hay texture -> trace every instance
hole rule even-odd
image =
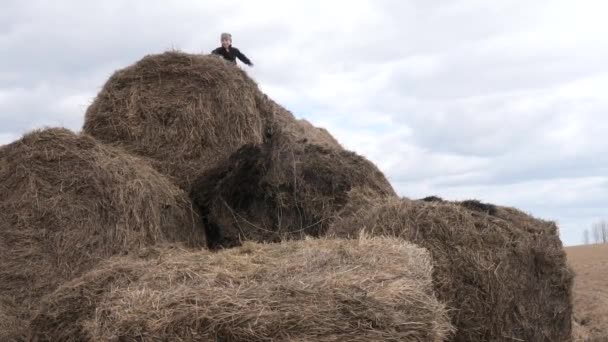
[[[154,167],[163,174],[171,176],[182,188],[187,189],[195,176],[231,154],[246,143],[261,143],[271,123],[271,113],[261,110],[262,95],[256,83],[240,69],[212,56],[188,54],[179,52],[167,52],[162,54],[146,56],[136,63],[113,74],[86,112],[84,131],[105,143],[117,145],[134,154],[150,158]]]
[[[210,248],[224,248],[236,246],[247,240],[277,242],[287,239],[300,239],[307,235],[316,237],[323,234],[336,213],[346,204],[349,190],[358,186],[379,196],[394,195],[394,190],[384,176],[372,162],[352,152],[300,142],[295,142],[289,137],[274,134],[270,142],[262,145],[247,145],[240,149],[225,162],[203,174],[194,184],[191,193],[191,198],[200,212]]]
[[[444,306],[433,296],[430,259],[426,250],[399,240],[384,238],[364,238],[359,240],[310,240],[268,245],[248,243],[241,247],[215,253],[206,251],[190,252],[177,249],[162,249],[159,257],[145,259],[115,258],[79,279],[65,285],[44,300],[43,308],[33,322],[32,337],[45,340],[188,341],[443,341],[452,330]]]
[[[193,246],[205,246],[204,233],[194,224],[197,220],[185,193],[145,163],[118,150],[101,145],[89,136],[75,134],[65,129],[46,129],[32,132],[15,142],[0,148],[0,295],[14,300],[22,310],[29,310],[41,296],[52,291],[60,284],[87,270],[96,262],[112,255],[127,253],[145,246],[170,241],[180,241]]]
[[[0,341],[24,341],[27,335],[23,328],[28,323],[25,321],[28,317],[23,317],[24,313],[18,307],[11,299],[0,295]]]
[[[399,237],[428,249],[432,256],[434,268],[434,286],[439,299],[449,305],[452,322],[457,330],[454,341],[569,341],[571,337],[572,305],[572,274],[566,263],[566,257],[555,223],[536,219],[515,209],[496,206],[478,205],[482,202],[453,203],[438,201],[428,202],[394,198],[368,198],[364,192],[353,192],[350,207],[345,209],[343,217],[330,227],[328,235],[340,237],[355,237],[363,230],[367,234]]]
[[[321,146],[325,148],[336,149],[342,150],[343,148],[335,138],[324,128],[316,127],[308,121],[304,119],[296,119],[294,115],[289,111],[271,99],[264,95],[261,102],[263,111],[269,113],[272,118],[270,130],[275,137],[278,135],[294,143],[299,142],[309,143]]]

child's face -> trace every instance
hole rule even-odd
[[[222,46],[222,47],[227,48],[231,45],[232,41],[230,38],[226,38],[221,40]]]

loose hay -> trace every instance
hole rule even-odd
[[[571,336],[572,302],[571,296],[572,274],[566,263],[566,257],[554,223],[535,219],[512,208],[495,207],[494,215],[468,209],[459,204],[438,202],[428,202],[394,198],[365,200],[361,192],[355,192],[351,202],[355,207],[345,209],[346,215],[331,226],[327,235],[343,237],[356,236],[361,229],[370,234],[396,236],[415,243],[428,249],[432,256],[434,267],[434,282],[438,298],[450,306],[452,322],[457,330],[453,341],[569,341]]]
[[[327,148],[343,149],[336,139],[324,128],[316,127],[306,120],[302,119],[297,120],[293,114],[289,111],[266,96],[262,96],[262,107],[264,111],[270,113],[273,119],[271,129],[275,136],[280,135],[284,139],[294,142],[305,142],[321,146]]]
[[[194,184],[191,196],[201,215],[205,227],[210,248],[231,247],[236,246],[247,240],[275,242],[293,238],[302,238],[306,235],[318,236],[323,234],[336,213],[346,204],[348,192],[355,187],[360,187],[379,195],[395,195],[394,190],[381,172],[369,161],[355,153],[339,149],[330,149],[311,144],[294,142],[291,138],[280,135],[274,135],[269,143],[262,145],[246,145],[217,167],[203,174]]]
[[[84,128],[85,132],[106,143],[120,146],[132,153],[150,158],[154,167],[162,173],[171,176],[183,188],[187,190],[194,177],[220,160],[224,159],[246,143],[261,143],[271,122],[270,112],[261,111],[262,94],[255,83],[241,70],[215,57],[174,52],[167,52],[162,54],[147,56],[133,65],[118,71],[108,80],[94,102],[86,112]]]
[[[198,341],[443,341],[452,330],[444,306],[433,296],[430,260],[426,251],[408,243],[386,238],[366,238],[358,240],[311,240],[269,245],[247,243],[242,247],[215,253],[206,251],[192,252],[175,249],[162,249],[159,257],[146,260],[130,258],[115,258],[81,278],[64,285],[44,301],[41,312],[33,321],[33,337],[45,340]]]
[[[333,148],[342,149],[342,147],[336,139],[324,128],[315,126],[308,121],[304,119],[297,119],[297,125],[301,128],[303,132],[301,134],[307,142],[321,146],[327,148]]]
[[[204,234],[197,227],[197,220],[185,193],[155,171],[146,163],[119,150],[102,146],[89,136],[76,134],[64,129],[47,129],[29,133],[19,140],[0,149],[0,295],[13,298],[21,310],[28,312],[41,296],[52,291],[61,283],[87,270],[96,262],[112,255],[125,253],[143,246],[169,241],[182,241],[193,246],[205,246]]]
[[[24,341],[27,335],[23,332],[23,326],[27,324],[24,321],[23,313],[18,310],[14,302],[10,299],[0,295],[0,341]]]

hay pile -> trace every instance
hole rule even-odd
[[[159,256],[145,259],[116,258],[78,279],[66,284],[44,300],[41,311],[32,322],[32,337],[44,340],[73,339],[77,340],[234,341],[443,341],[452,330],[444,307],[433,296],[430,259],[426,250],[407,243],[384,238],[356,240],[311,240],[269,245],[247,243],[242,247],[214,253],[206,251],[191,252],[164,248]]]
[[[246,145],[217,167],[206,172],[193,184],[191,198],[201,214],[210,248],[239,246],[245,240],[276,242],[292,238],[301,238],[307,235],[316,237],[323,234],[336,213],[346,204],[348,193],[351,189],[358,187],[380,196],[395,194],[390,184],[374,164],[352,152],[295,141],[282,135],[274,135],[268,143],[261,145]]]
[[[451,203],[434,196],[418,201],[399,199],[383,174],[368,160],[344,149],[326,130],[299,119],[263,94],[245,72],[215,57],[169,52],[148,57],[112,75],[87,111],[82,136],[61,128],[32,132],[13,144],[0,147],[0,340],[24,339],[33,311],[30,340],[106,340],[339,341],[441,341],[449,337],[456,341],[568,341],[572,335],[571,276],[555,223],[538,220],[516,210],[474,201]],[[238,246],[247,240],[284,243],[270,246],[248,243],[240,248],[219,252],[184,250],[180,248],[207,246],[214,249]],[[401,238],[367,238],[360,231]],[[359,240],[324,240],[324,236],[352,238]],[[308,235],[322,239],[294,242]],[[191,211],[192,201],[200,217]]]
[[[89,269],[95,263],[112,255],[127,253],[140,247],[168,241],[182,241],[193,246],[205,246],[204,233],[195,225],[197,220],[185,193],[145,163],[118,150],[101,145],[89,136],[76,134],[64,129],[47,129],[30,133],[14,143],[0,147],[0,261],[0,297],[5,296],[19,303],[19,309],[27,311],[43,295],[52,291],[63,282]]]
[[[363,229],[367,234],[396,236],[417,244],[428,249],[432,255],[434,268],[434,285],[439,299],[450,307],[452,322],[457,330],[454,341],[499,341],[507,340],[540,341],[570,341],[571,335],[572,303],[571,298],[572,274],[566,263],[566,257],[554,223],[535,219],[512,208],[496,207],[493,215],[454,203],[414,201],[396,198],[376,199],[367,199],[363,192],[352,193],[351,207],[345,209],[345,216],[330,227],[328,235],[341,237],[356,236]]]
[[[83,130],[104,143],[120,146],[131,153],[148,158],[154,167],[162,173],[169,176],[183,189],[189,190],[192,182],[201,173],[225,159],[243,145],[261,143],[271,134],[279,132],[295,141],[305,141],[326,147],[342,149],[340,145],[325,129],[315,127],[306,120],[296,120],[293,114],[274,102],[261,92],[255,82],[242,70],[212,56],[196,55],[173,51],[160,54],[147,56],[133,65],[114,73],[87,111]]]
[[[291,112],[264,95],[261,104],[264,112],[270,113],[273,119],[271,127],[271,132],[275,137],[278,135],[293,142],[305,142],[321,146],[327,148],[343,149],[336,139],[324,128],[315,127],[308,121],[304,119],[297,120]]]
[[[116,72],[106,83],[92,105],[88,108],[85,118],[84,131],[105,143],[117,145],[136,155],[149,157],[154,167],[163,174],[171,176],[182,188],[187,189],[194,177],[217,162],[227,157],[246,143],[261,143],[270,126],[271,113],[260,111],[262,95],[257,86],[243,71],[215,57],[174,52],[167,52],[162,54],[147,56],[135,64]]]

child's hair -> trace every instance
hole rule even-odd
[[[230,33],[222,33],[221,36],[221,40],[229,39],[230,41],[232,38],[232,37]]]

